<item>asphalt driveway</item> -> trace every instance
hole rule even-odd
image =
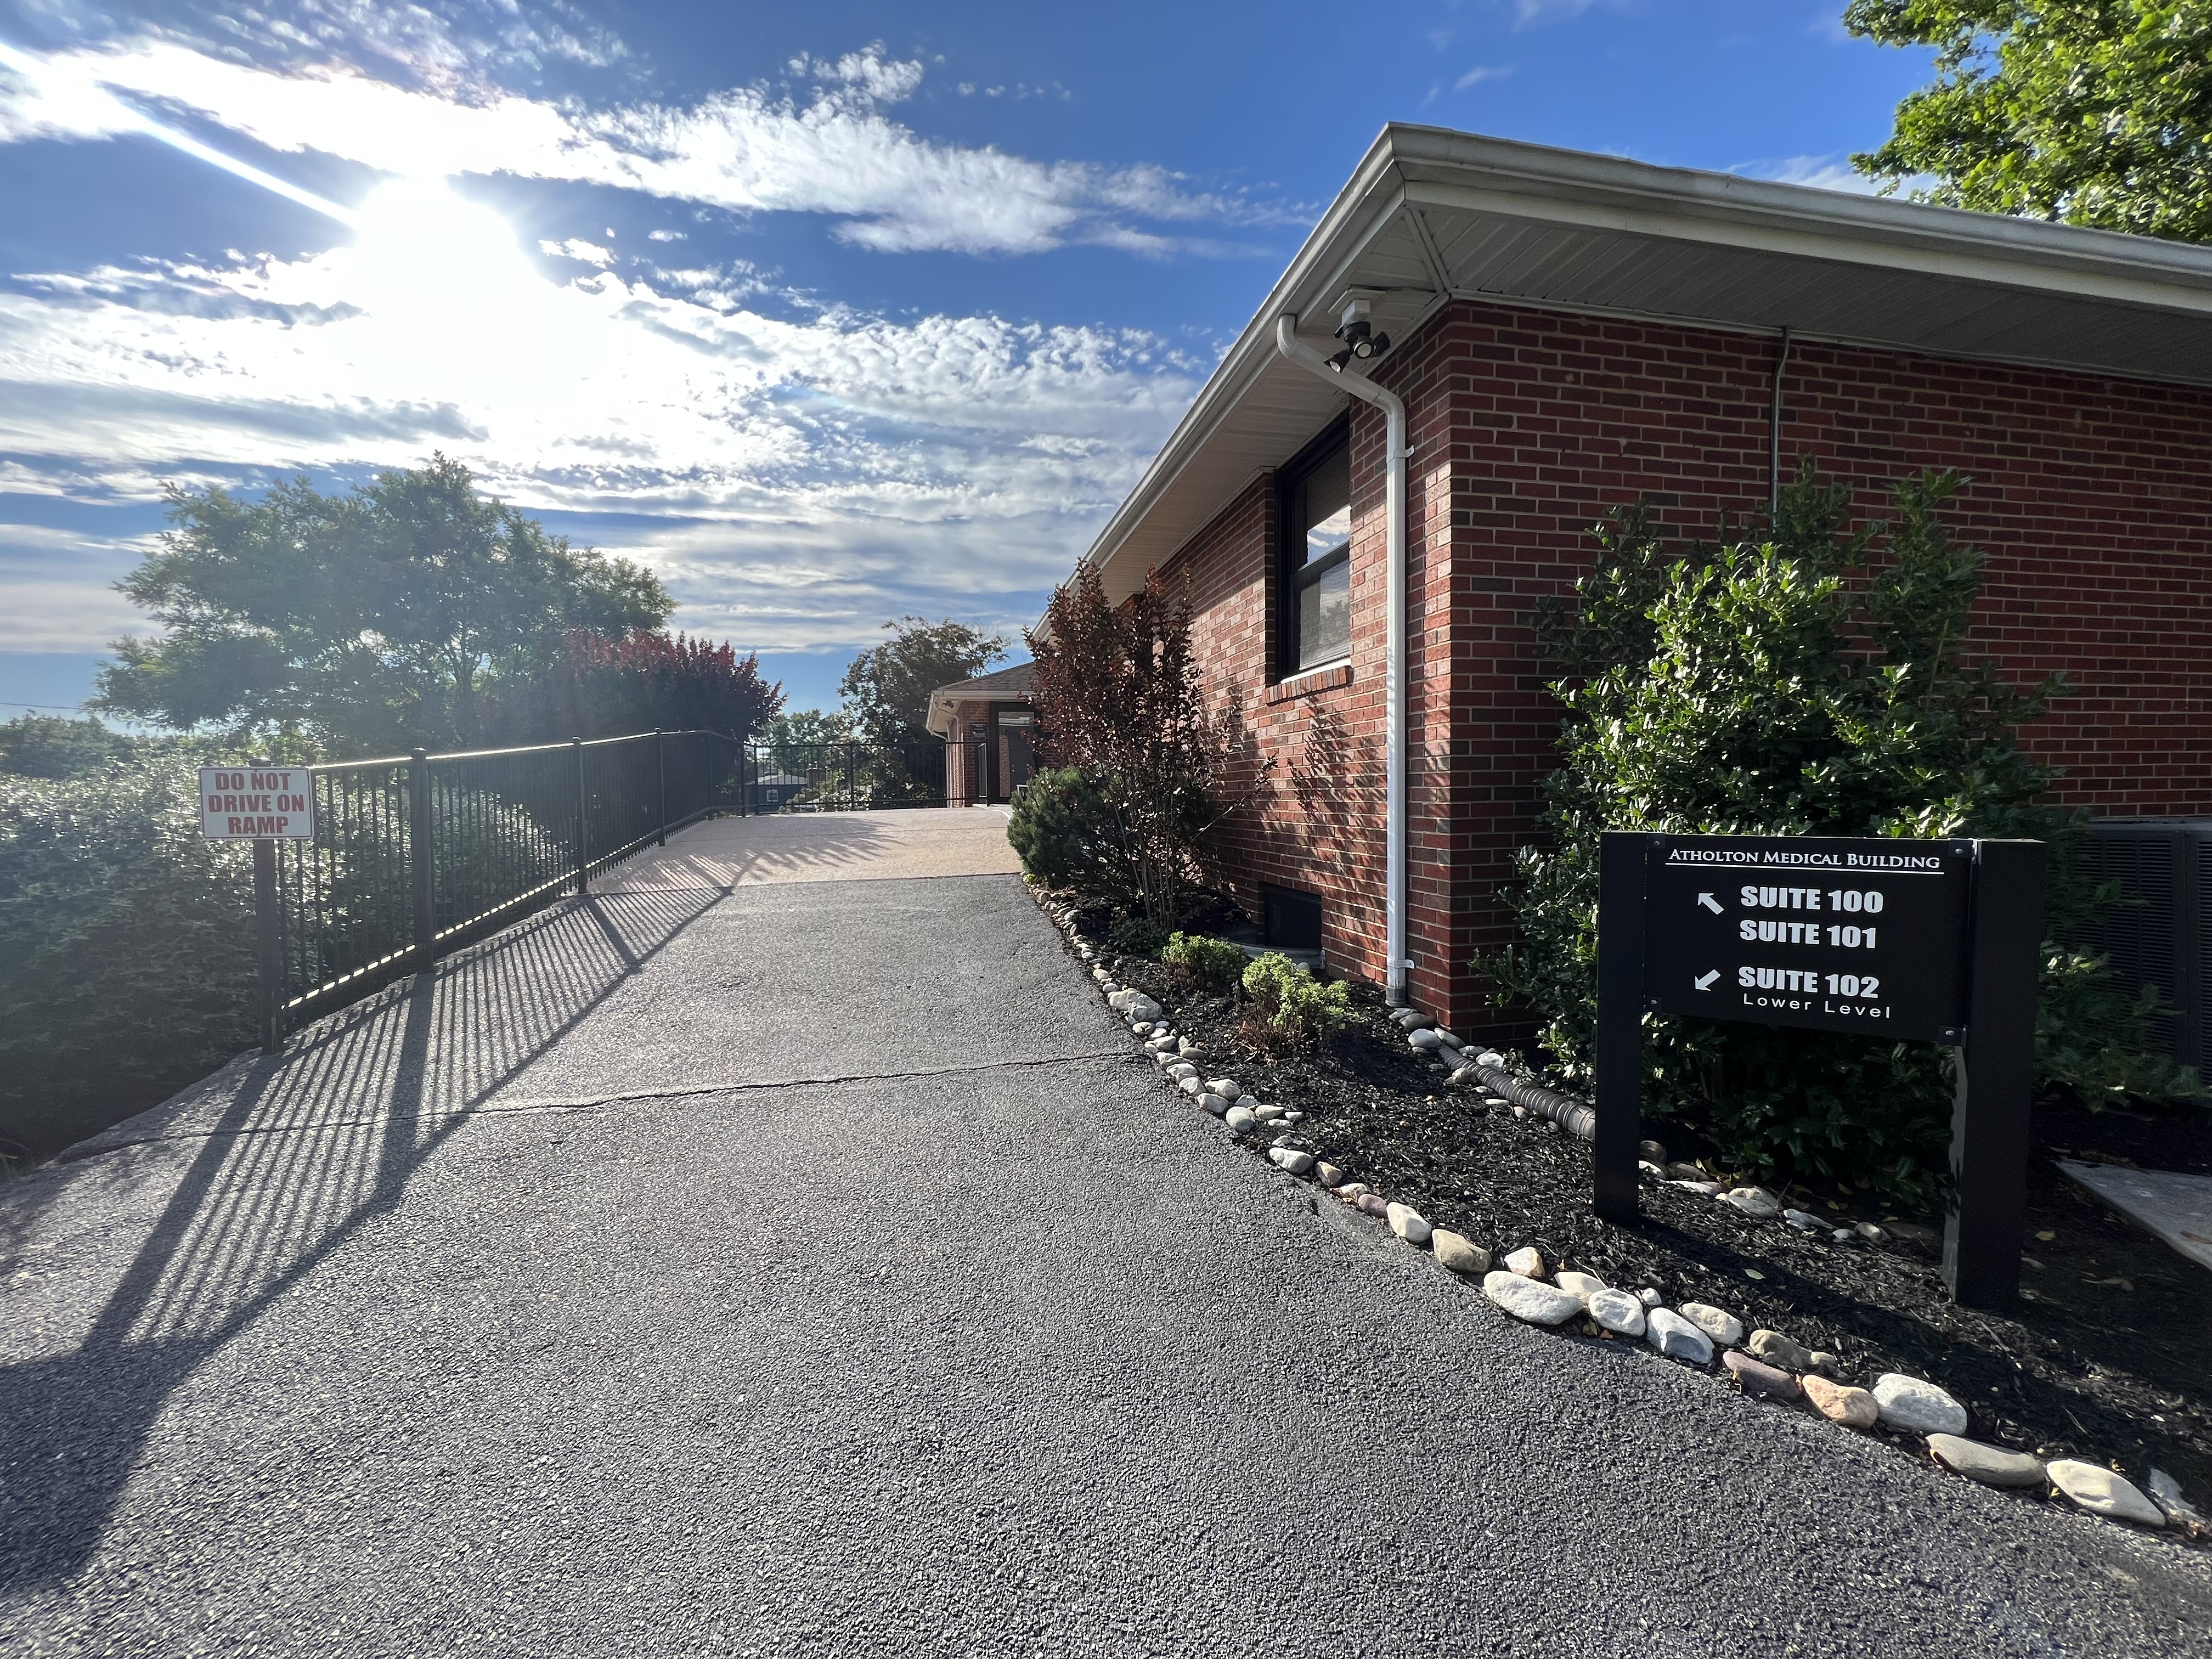
[[[1954,1481],[1808,1417],[1746,1401],[1650,1354],[1517,1328],[1425,1259],[1241,1152],[1159,1083],[1012,877],[847,875],[817,881],[613,884],[113,1131],[82,1156],[0,1190],[0,1652],[50,1654],[2202,1654],[2212,1638],[2212,1556]]]

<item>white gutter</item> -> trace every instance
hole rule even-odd
[[[1276,337],[1280,354],[1340,388],[1382,410],[1386,417],[1386,583],[1388,615],[1386,635],[1386,999],[1391,1006],[1404,1006],[1407,968],[1406,890],[1406,765],[1407,724],[1404,666],[1407,629],[1406,510],[1407,456],[1406,413],[1401,399],[1358,374],[1335,371],[1318,351],[1297,337],[1297,313],[1285,311],[1278,315]]]

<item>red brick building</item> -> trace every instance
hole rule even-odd
[[[2212,251],[2196,246],[1714,175],[1395,125],[1385,131],[1087,555],[1114,595],[1133,592],[1152,566],[1182,582],[1195,605],[1209,696],[1234,709],[1252,758],[1275,761],[1261,794],[1224,828],[1218,849],[1243,901],[1287,936],[1318,919],[1333,968],[1389,985],[1397,908],[1407,999],[1468,1033],[1495,1024],[1467,963],[1510,938],[1498,890],[1515,847],[1529,841],[1559,714],[1536,665],[1529,610],[1590,566],[1590,526],[1607,507],[1644,498],[1672,532],[1702,537],[1756,515],[1808,456],[1879,511],[1889,481],[1928,465],[1968,475],[1949,520],[1991,555],[1972,647],[2024,681],[2063,669],[2078,690],[2025,740],[2065,771],[2063,798],[2113,813],[2212,813]],[[1403,408],[1402,556],[1394,571],[1388,410]],[[1342,321],[1389,347],[1330,368]],[[1393,712],[1401,710],[1402,811],[1391,813]]]
[[[927,729],[946,742],[945,792],[947,805],[979,805],[1011,800],[1012,792],[1030,777],[1036,767],[1036,714],[1028,701],[1034,682],[1035,665],[1027,662],[939,689],[931,694],[925,717]]]

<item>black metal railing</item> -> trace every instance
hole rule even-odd
[[[695,821],[714,814],[846,811],[946,805],[946,757],[854,742],[751,745],[714,731],[679,731],[449,754],[415,754],[310,767],[316,817],[313,840],[255,842],[264,1046],[274,1050],[285,1032],[567,894],[584,892],[591,877]]]
[[[933,744],[922,752],[855,741],[837,740],[787,744],[754,744],[747,746],[744,811],[760,813],[876,810],[889,807],[931,806],[946,805],[947,769],[944,745]]]
[[[257,842],[257,887],[261,913],[264,1045],[275,1046],[286,1030],[568,892],[581,891],[592,875],[712,812],[742,811],[743,745],[721,733],[690,730],[486,750],[331,763],[309,769],[317,814],[313,841]]]

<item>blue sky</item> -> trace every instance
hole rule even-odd
[[[330,489],[443,449],[556,531],[650,564],[680,602],[673,624],[757,650],[800,705],[831,705],[842,665],[892,616],[952,616],[1017,633],[1097,531],[1385,120],[1419,120],[1523,140],[1850,189],[1846,155],[1881,142],[1898,98],[1928,78],[1927,58],[1849,40],[1835,22],[1843,0],[1467,0],[1362,6],[692,4],[273,0],[264,8],[0,0],[0,699],[74,704],[107,640],[146,625],[111,588],[161,527],[163,483],[251,488],[296,471]]]

